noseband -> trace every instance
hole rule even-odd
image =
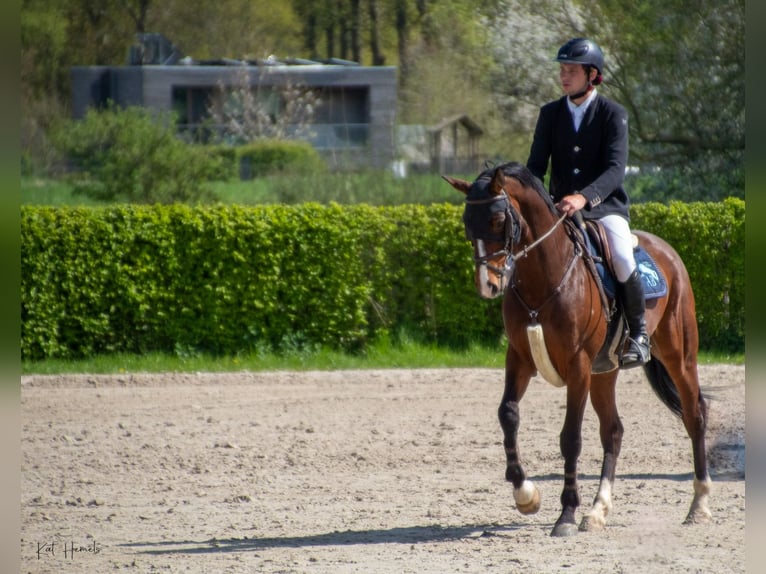
[[[502,237],[498,234],[482,233],[485,237],[480,237],[466,225],[466,234],[469,240],[477,242],[478,255],[473,256],[476,267],[483,266],[492,271],[500,277],[503,287],[507,286],[515,261],[520,258],[527,256],[529,252],[549,237],[566,218],[566,214],[562,215],[551,228],[533,242],[514,254],[513,246],[519,242],[521,237],[521,217],[511,203],[506,191],[503,188],[503,193],[487,198],[465,200],[466,205],[488,205],[501,201],[504,205],[490,211],[495,212],[503,211],[505,215],[504,227]],[[484,242],[488,239],[496,240],[503,244],[502,248],[491,253],[484,253]],[[499,256],[505,256],[505,264],[502,269],[489,262]]]

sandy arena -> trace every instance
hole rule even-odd
[[[700,367],[702,388],[713,397],[709,403],[708,454],[714,489],[711,499],[712,525],[682,526],[692,497],[692,449],[682,425],[653,394],[641,370],[620,373],[618,403],[625,433],[614,492],[614,506],[605,531],[561,539],[548,536],[560,510],[563,464],[558,445],[566,393],[536,378],[522,403],[521,452],[529,476],[538,486],[544,499],[539,514],[523,517],[514,507],[511,486],[503,480],[505,462],[496,412],[502,390],[502,369],[373,370],[369,371],[32,376],[22,378],[21,571],[38,574],[131,572],[150,573],[531,573],[724,573],[745,571],[745,366],[715,365]],[[579,470],[582,513],[596,494],[601,457],[595,413],[587,408]]]

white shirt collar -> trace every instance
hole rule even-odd
[[[574,104],[568,97],[567,99],[568,109],[572,115],[574,123],[575,131],[578,131],[582,120],[589,105],[595,98],[597,94],[597,89],[594,88],[585,100],[579,105]]]

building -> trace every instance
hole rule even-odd
[[[457,114],[430,126],[420,125],[401,125],[397,127],[398,175],[405,175],[409,172],[420,173],[453,174],[473,174],[481,169],[481,158],[479,141],[485,132],[475,121],[465,114]]]
[[[79,66],[72,68],[72,105],[74,118],[82,118],[90,107],[104,106],[110,100],[121,106],[142,106],[164,112],[176,111],[180,130],[198,137],[216,127],[211,124],[208,112],[210,103],[224,94],[248,85],[262,97],[273,100],[273,114],[280,114],[279,91],[290,86],[312,91],[317,101],[309,129],[296,136],[310,141],[333,169],[387,168],[392,164],[395,154],[394,129],[396,120],[397,82],[395,67],[368,67],[337,59],[319,62],[295,59],[281,61],[273,58],[260,61],[226,59],[199,61],[181,55],[177,49],[159,34],[143,34],[131,50],[127,66]]]

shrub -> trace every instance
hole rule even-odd
[[[237,154],[240,160],[241,172],[241,178],[244,179],[288,172],[292,174],[307,175],[327,172],[327,166],[313,147],[308,142],[300,141],[276,140],[260,140],[249,144],[237,147]]]
[[[223,144],[211,144],[203,146],[204,152],[214,159],[215,165],[215,170],[211,178],[217,181],[230,181],[239,177],[239,159],[236,147]]]
[[[209,155],[203,148],[186,144],[175,136],[171,115],[157,115],[141,107],[119,108],[113,104],[102,110],[90,109],[83,120],[63,120],[53,132],[54,143],[71,161],[75,169],[71,177],[76,192],[104,201],[120,200],[136,203],[171,203],[210,199],[210,193],[203,184],[215,177],[219,161]]]

